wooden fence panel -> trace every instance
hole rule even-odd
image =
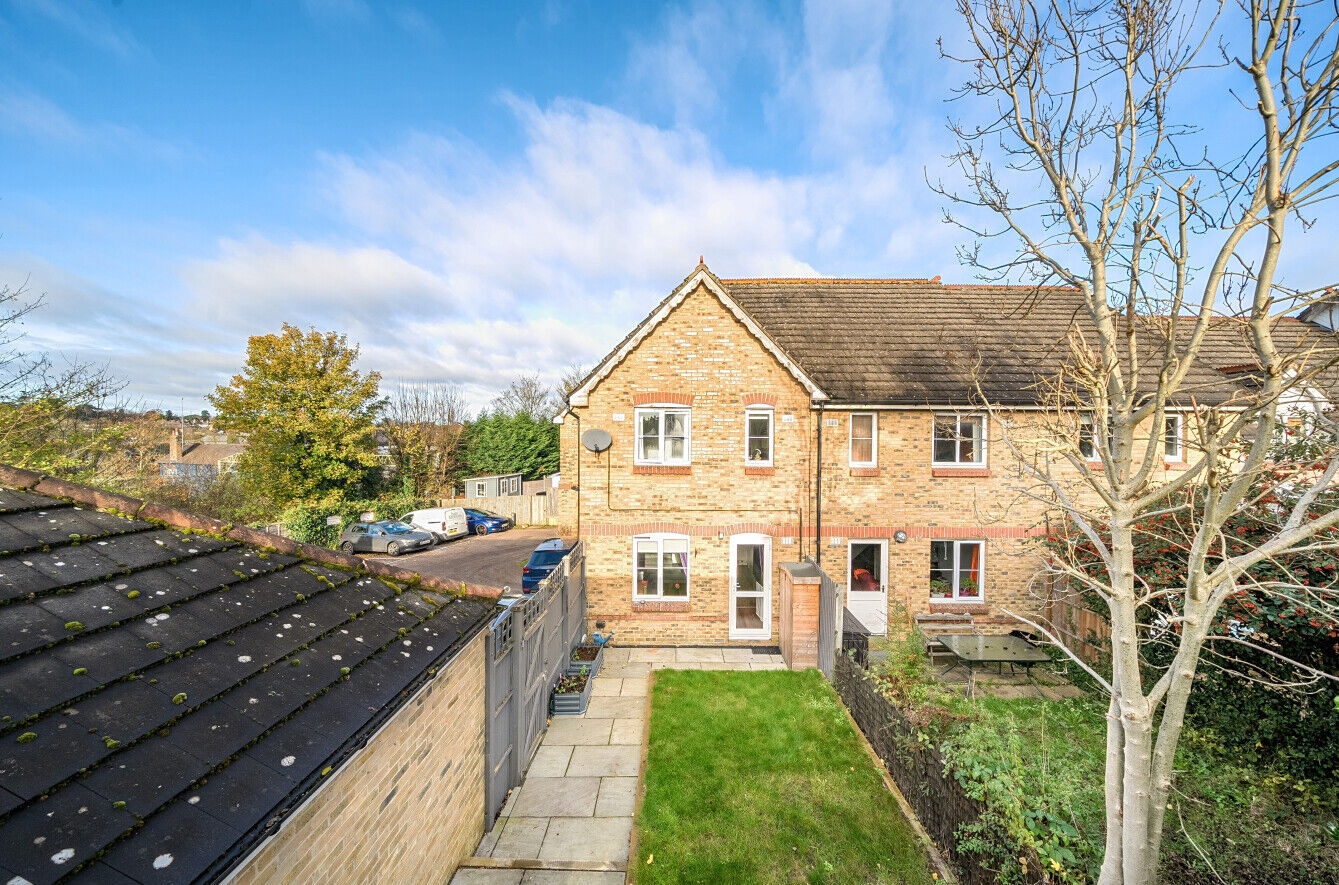
[[[543,526],[559,524],[559,497],[556,493],[543,495],[526,495],[441,499],[439,506],[446,507],[463,507],[472,508],[511,518],[517,526]]]

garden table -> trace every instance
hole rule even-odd
[[[941,634],[935,637],[958,658],[952,665],[941,672],[941,676],[964,664],[968,667],[968,697],[973,697],[975,669],[980,666],[994,664],[1024,667],[1029,677],[1031,666],[1051,660],[1046,651],[1015,635]]]

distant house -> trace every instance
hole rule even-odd
[[[523,494],[523,474],[518,473],[504,475],[476,477],[464,480],[465,498],[499,497],[506,496],[519,496]]]
[[[245,443],[230,443],[202,442],[185,445],[181,428],[174,428],[170,436],[168,458],[159,464],[160,476],[172,481],[205,484],[211,483],[224,473],[235,471],[238,459],[247,447]]]

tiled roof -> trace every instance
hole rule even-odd
[[[218,443],[195,443],[187,447],[183,452],[181,459],[176,463],[214,466],[225,459],[244,453],[248,447],[244,444]]]
[[[1039,402],[1038,380],[1055,377],[1069,362],[1068,331],[1084,317],[1080,294],[1070,288],[972,285],[946,285],[936,280],[728,279],[720,283],[764,332],[814,380],[833,403],[908,405],[948,405],[986,400],[999,405],[1030,405]],[[1183,393],[1205,403],[1223,402],[1242,389],[1241,381],[1217,371],[1217,367],[1253,360],[1242,320],[1215,321],[1200,357],[1186,381]],[[1284,354],[1303,354],[1315,343],[1334,354],[1336,338],[1294,318],[1279,317],[1274,326],[1277,345]],[[1331,370],[1323,376],[1322,392],[1339,393],[1339,381]],[[1143,337],[1148,346],[1156,334]]]
[[[217,880],[267,835],[487,621],[493,602],[457,594],[395,567],[351,558],[0,466],[0,872],[7,881],[40,884],[58,881],[173,883]],[[134,518],[95,509],[90,502],[145,516],[176,516],[182,519]],[[182,531],[166,522],[188,523],[212,533]]]

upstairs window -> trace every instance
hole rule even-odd
[[[748,409],[746,413],[745,465],[772,467],[773,429],[773,412],[769,409]]]
[[[653,534],[634,538],[634,598],[687,599],[689,591],[689,540],[685,535]]]
[[[937,465],[963,465],[980,466],[985,464],[986,457],[985,418],[981,415],[963,415],[942,413],[934,415],[933,446],[933,463]]]
[[[690,433],[690,410],[682,408],[638,408],[635,415],[637,430],[635,463],[654,465],[686,465],[690,463],[691,450]]]
[[[982,596],[982,561],[984,549],[984,541],[932,541],[930,563],[930,595],[932,599],[947,600],[980,600]]]
[[[853,413],[851,416],[849,462],[851,467],[877,467],[877,423],[875,413]]]
[[[1165,456],[1167,460],[1178,461],[1183,460],[1183,436],[1182,415],[1166,414],[1165,419]]]

